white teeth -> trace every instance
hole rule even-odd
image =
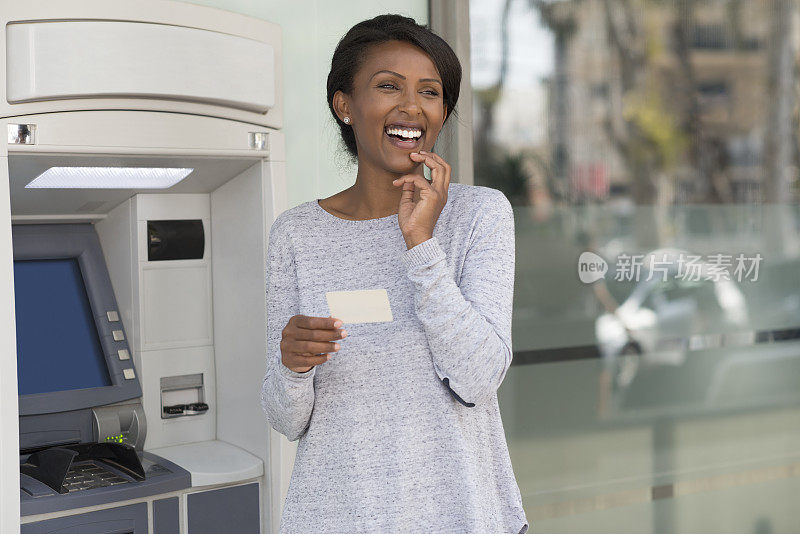
[[[405,129],[391,128],[387,128],[385,131],[389,134],[399,135],[406,138],[411,139],[416,139],[422,136],[422,130],[412,129]]]

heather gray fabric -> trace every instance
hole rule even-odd
[[[408,250],[395,216],[359,221],[344,220],[325,211],[315,199],[282,212],[271,227],[268,249],[267,299],[268,303],[267,369],[260,402],[272,427],[299,445],[280,525],[280,533],[394,533],[525,534],[528,525],[509,455],[496,394],[512,359],[511,326],[515,252],[513,211],[503,193],[487,187],[450,183],[447,201],[430,239]],[[283,366],[279,347],[283,328],[293,314],[330,317],[325,292],[381,288],[388,292],[393,322],[344,324],[348,334],[330,360],[302,374]]]

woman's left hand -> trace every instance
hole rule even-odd
[[[423,163],[431,169],[432,181],[429,183],[422,174],[407,174],[393,181],[393,185],[403,187],[398,215],[398,223],[407,245],[408,249],[431,238],[440,214],[446,204],[451,174],[451,166],[439,156],[431,152],[418,151],[410,153],[411,160]],[[414,203],[415,189],[419,189],[419,201]]]

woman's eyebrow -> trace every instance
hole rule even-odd
[[[404,80],[407,78],[400,74],[393,71],[387,70],[381,70],[374,73],[370,78],[371,79],[378,74],[383,73],[387,73],[392,74]],[[425,82],[433,82],[442,85],[442,84],[439,80],[430,78],[423,78],[418,81]]]

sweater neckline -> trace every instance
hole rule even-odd
[[[397,221],[398,214],[393,214],[385,217],[357,220],[345,219],[332,214],[323,208],[319,203],[320,199],[316,199],[311,202],[315,210],[322,213],[320,214],[329,220],[339,221],[344,224],[351,225],[385,224],[389,222],[396,223]]]

